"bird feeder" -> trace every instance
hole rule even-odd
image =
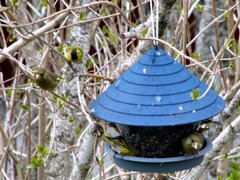
[[[195,132],[200,122],[209,119],[222,111],[225,105],[224,101],[212,90],[207,91],[208,87],[188,70],[159,48],[155,48],[148,51],[133,65],[125,72],[102,94],[92,103],[91,107],[94,116],[105,121],[117,124],[121,131],[121,133],[127,142],[133,146],[137,153],[137,157],[129,156],[124,156],[113,151],[109,145],[106,146],[108,152],[112,155],[114,160],[117,165],[125,169],[143,172],[167,172],[178,171],[191,168],[198,165],[202,162],[204,156],[212,147],[211,143],[206,137],[203,147],[197,155],[185,155],[181,147],[181,139],[189,133]],[[199,92],[200,96],[207,92],[203,97],[198,100],[193,100],[191,94],[196,88]]]

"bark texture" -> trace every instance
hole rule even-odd
[[[79,144],[79,148],[73,151],[70,149],[62,153],[58,153],[53,157],[49,160],[48,165],[49,168],[45,168],[48,174],[48,179],[68,179],[71,174],[72,179],[84,179],[90,167],[93,153],[94,149],[93,140],[91,135],[88,131],[84,136],[82,143]],[[77,81],[79,81],[77,76],[77,72],[82,73],[86,72],[85,63],[88,58],[88,54],[90,46],[90,40],[94,27],[94,23],[85,23],[85,24],[74,26],[68,29],[68,43],[75,46],[81,47],[83,51],[83,63],[79,64],[72,64],[76,72],[72,72],[69,68],[69,66],[65,66],[63,70],[65,80],[58,89],[59,94],[66,94],[69,100],[74,103],[79,105],[78,96],[78,92]],[[57,151],[65,149],[71,146],[77,142],[77,138],[75,127],[74,125],[69,124],[67,119],[71,116],[76,118],[77,123],[86,123],[86,119],[79,110],[80,109],[73,108],[69,106],[65,106],[62,112],[57,113],[62,120],[55,120],[55,127],[52,131],[51,136],[54,137],[53,151]],[[86,19],[90,19],[96,16],[94,13],[88,9],[83,9]],[[75,11],[77,15],[72,15],[69,21],[71,23],[75,23],[79,22],[79,12]],[[81,5],[90,3],[95,1],[87,0],[77,1],[75,6],[79,6]],[[75,158],[73,154],[76,154],[76,158]],[[84,84],[80,84],[81,87]]]
[[[215,30],[212,26],[212,28],[208,28],[197,38],[196,43],[196,50],[199,54],[202,60],[203,59],[211,59],[212,57],[211,51],[210,50],[210,46],[214,47],[214,49],[217,49],[216,45],[216,41]],[[211,16],[212,12],[212,9],[209,7],[212,7],[212,0],[205,0],[204,2],[203,9],[204,13],[201,13],[199,20],[198,18],[199,24],[199,31],[200,31],[206,27],[206,26],[215,18]],[[221,2],[219,1],[215,3],[219,4],[216,6],[218,7],[224,7],[224,2]],[[220,32],[223,33],[224,33],[223,27]],[[221,42],[223,41],[222,39]]]

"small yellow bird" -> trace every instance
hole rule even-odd
[[[64,46],[63,50],[64,54],[64,56],[69,62],[78,63],[82,63],[83,56],[83,52],[81,48],[69,45],[65,45],[67,46]]]
[[[221,127],[224,125],[219,121],[217,121],[209,119],[207,120],[201,121],[198,126],[197,129],[198,132],[203,132],[207,130],[212,126],[215,126],[215,128],[217,127]]]
[[[111,138],[107,136],[103,135],[101,137],[102,141],[103,140],[110,145],[113,150],[119,154],[124,155],[132,156],[136,156],[136,152],[135,151],[130,145],[126,143],[122,137]]]
[[[116,138],[121,136],[121,134],[116,124],[112,123],[107,123],[106,133],[105,131],[106,136],[113,138]]]
[[[184,153],[191,154],[196,154],[200,151],[203,146],[204,141],[204,137],[202,133],[196,132],[190,134],[189,135],[182,139],[182,144],[183,150],[186,152]]]
[[[52,90],[58,85],[60,78],[55,74],[47,69],[41,68],[39,68],[33,71],[34,75],[34,80],[38,86],[45,90]]]
[[[123,155],[136,156],[136,152],[135,151],[125,140],[122,136],[116,124],[112,123],[108,123],[107,126],[107,128],[105,134],[101,136],[102,141],[103,140],[110,145],[113,150],[119,154]]]

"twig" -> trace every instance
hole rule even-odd
[[[177,49],[173,46],[167,42],[161,39],[158,39],[150,37],[142,38],[144,37],[139,37],[140,40],[155,40],[167,46],[173,50],[177,53],[184,57],[184,58],[188,59],[193,62],[197,65],[201,67],[205,70],[212,74],[214,74],[214,72],[206,67],[201,63],[194,59],[184,54],[183,53],[183,52]]]
[[[100,75],[96,74],[79,74],[80,78],[82,76],[88,77],[92,77],[101,79],[109,81],[111,83],[115,82],[114,81],[112,78]]]
[[[182,46],[183,52],[186,56],[187,55],[187,51],[186,44],[187,46],[187,41],[188,37],[187,39],[188,25],[188,0],[183,0],[183,14],[184,18],[183,27],[184,31],[183,29],[183,48]],[[183,58],[182,64],[185,66],[186,64],[186,60]]]
[[[221,133],[213,142],[213,149],[206,155],[205,156],[204,160],[201,165],[191,170],[186,179],[186,180],[199,179],[200,177],[203,173],[208,167],[211,163],[214,157],[216,157],[219,152],[224,145],[231,139],[235,136],[236,133],[240,131],[240,116],[238,116],[233,122],[224,129]]]

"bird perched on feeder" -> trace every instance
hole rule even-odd
[[[117,126],[115,125],[117,124],[111,123],[107,123],[107,126],[105,134],[109,137],[114,138],[121,137],[121,134]]]
[[[60,79],[57,75],[50,71],[50,70],[42,68],[39,68],[33,71],[34,75],[34,80],[38,86],[40,86],[42,89],[47,90],[52,90],[57,86]]]
[[[67,45],[65,46],[64,46],[63,50],[64,56],[69,62],[76,63],[82,63],[83,56],[83,52],[81,48],[80,47],[70,46],[72,45]]]
[[[124,137],[122,137],[119,130],[116,125],[112,123],[108,123],[107,126],[106,135],[103,134],[101,137],[102,141],[103,140],[110,145],[113,150],[119,154],[123,155],[136,156],[136,153],[134,149],[125,141]]]
[[[183,149],[186,154],[196,154],[200,151],[203,146],[204,141],[204,137],[203,134],[198,132],[193,132],[195,133],[192,133],[182,139],[182,145]]]
[[[209,129],[210,126],[215,126],[222,127],[222,123],[221,122],[209,119],[207,120],[205,120],[199,123],[197,130],[197,131],[202,133],[203,132]]]

